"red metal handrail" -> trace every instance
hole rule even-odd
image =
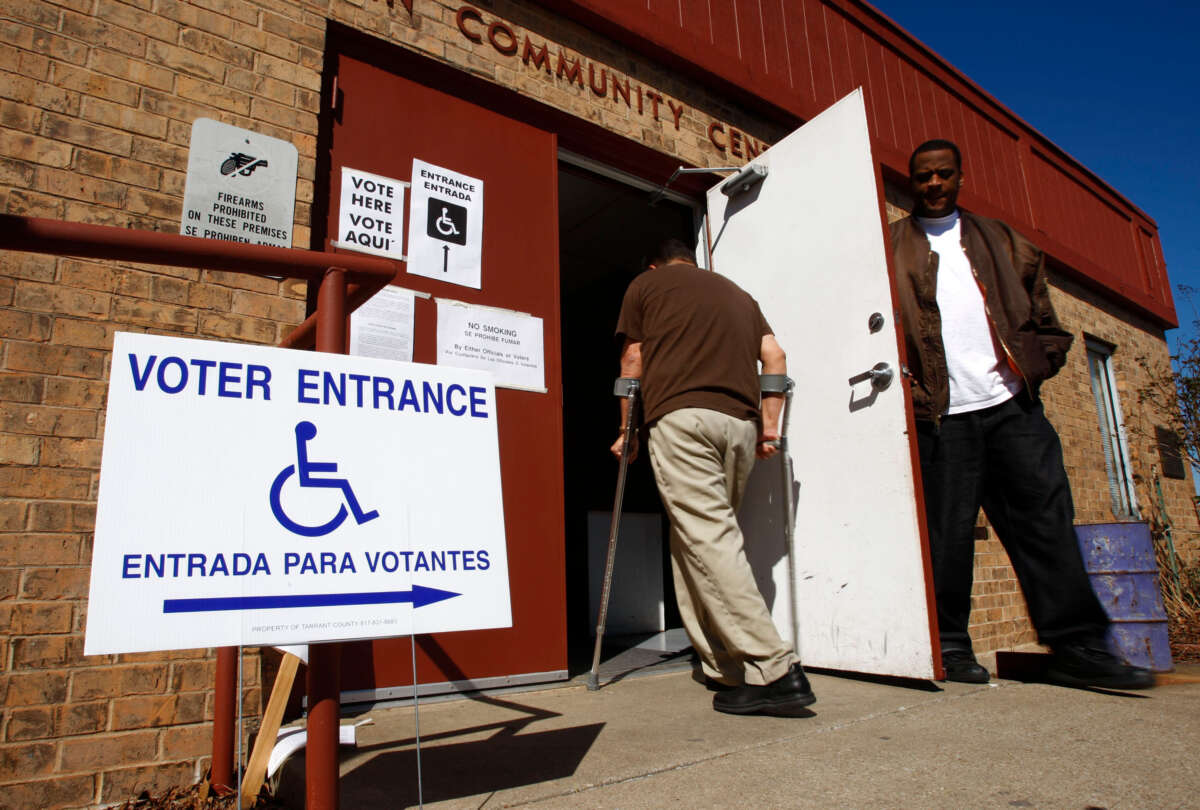
[[[217,270],[260,276],[298,278],[320,282],[317,309],[284,339],[280,346],[340,353],[347,352],[346,316],[390,282],[399,270],[399,264],[382,258],[259,245],[40,218],[0,214],[0,249]],[[337,765],[340,650],[336,643],[312,646],[308,667],[309,717],[306,792],[309,808],[337,808]],[[217,650],[211,783],[217,790],[234,786],[233,760],[235,725],[237,648],[225,647]]]
[[[391,260],[350,253],[336,253],[241,243],[149,231],[13,215],[0,215],[0,249],[14,250],[218,270],[262,276],[278,276],[319,281],[329,267],[343,268],[348,283],[374,287],[372,294],[393,279],[399,265]]]

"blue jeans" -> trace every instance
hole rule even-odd
[[[1058,435],[1045,416],[1041,405],[1024,393],[988,409],[944,417],[938,427],[932,421],[916,421],[940,633],[943,649],[970,649],[968,626],[973,575],[974,528],[978,510],[982,508],[1009,556],[1025,596],[1031,619],[1041,642],[1052,646],[1064,640],[1103,637],[1110,621],[1092,589],[1080,553],[1073,526],[1074,508]]]

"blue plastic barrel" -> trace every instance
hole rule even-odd
[[[1166,616],[1159,588],[1157,563],[1149,526],[1144,522],[1076,525],[1077,537],[1092,587],[1112,621],[1108,637],[1110,647],[1132,664],[1161,672],[1172,670]]]

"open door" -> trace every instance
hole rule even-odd
[[[756,298],[788,356],[788,369],[797,384],[788,428],[793,470],[783,477],[777,459],[757,466],[740,513],[751,562],[781,631],[794,640],[804,665],[915,678],[935,677],[936,632],[927,541],[917,497],[918,470],[910,396],[901,374],[902,346],[882,220],[881,179],[872,155],[861,88],[849,95],[754,160],[768,169],[765,180],[728,195],[715,186],[707,197],[712,268],[737,282]],[[783,540],[781,497],[784,480],[792,481],[795,510],[794,554],[790,560]]]

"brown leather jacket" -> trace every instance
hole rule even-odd
[[[1074,337],[1061,328],[1048,296],[1043,255],[1039,249],[1004,223],[960,210],[962,244],[983,295],[986,313],[1011,365],[1021,375],[1031,396],[1036,398],[1042,382],[1056,374],[1063,364]],[[891,241],[909,369],[912,375],[912,396],[916,418],[939,421],[949,407],[949,384],[945,351],[941,335],[941,316],[936,302],[938,255],[931,251],[929,241],[914,218],[907,217],[891,224]]]

